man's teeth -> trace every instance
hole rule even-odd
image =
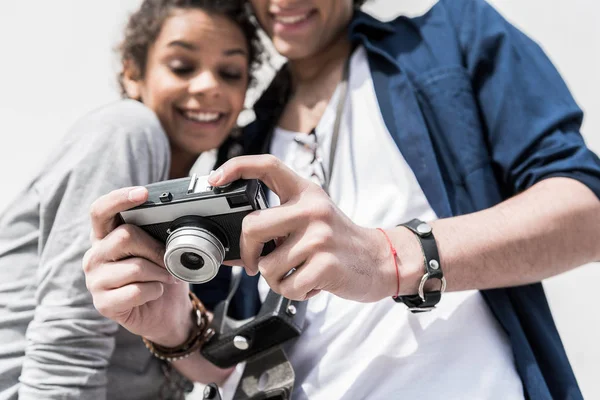
[[[185,111],[185,116],[189,119],[200,122],[213,122],[220,118],[221,113],[199,112],[195,112],[187,111],[186,113]]]
[[[309,14],[305,14],[296,16],[276,16],[275,18],[277,22],[284,24],[294,24],[304,20],[308,18]]]

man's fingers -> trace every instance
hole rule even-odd
[[[269,188],[278,195],[282,203],[287,202],[290,198],[304,190],[310,182],[300,177],[277,158],[271,155],[257,155],[253,156],[244,156],[236,157],[228,161],[217,170],[210,175],[209,182],[214,186],[221,186],[239,179],[258,179],[265,183]]]
[[[238,260],[227,260],[223,262],[223,266],[224,265],[232,267],[236,266],[245,267],[245,266],[242,260],[240,259],[236,259]]]
[[[307,300],[320,292],[318,286],[319,280],[318,269],[317,269],[310,265],[311,261],[307,261],[305,265],[302,266],[287,276],[276,285],[274,291],[289,299],[293,300],[302,301]]]
[[[242,228],[240,236],[240,254],[243,264],[250,275],[258,274],[258,261],[264,247],[264,244],[270,241],[281,237],[285,237],[291,232],[300,227],[301,223],[297,209],[293,207],[289,209],[285,205],[269,209],[257,211],[246,216],[242,222]]]
[[[240,238],[240,253],[241,259],[246,271],[250,275],[256,275],[258,272],[258,260],[262,252],[264,246],[263,242],[254,240],[251,236],[242,234]]]
[[[252,275],[258,273],[258,261],[264,246],[264,244],[272,240],[280,240],[287,237],[290,233],[299,231],[303,232],[306,224],[307,216],[307,212],[300,207],[293,205],[285,204],[280,206],[263,210],[256,211],[244,217],[240,238],[240,252],[242,261],[248,273]]]
[[[292,269],[300,266],[305,263],[310,254],[306,245],[307,244],[302,238],[302,234],[289,236],[282,244],[269,254],[261,258],[258,262],[258,268],[260,273],[269,283],[275,285],[284,279]]]
[[[119,225],[121,221],[118,216],[119,213],[144,203],[148,197],[148,192],[146,188],[142,187],[129,187],[115,190],[97,199],[92,205],[90,209],[92,228],[92,240],[94,241],[103,239]]]
[[[257,210],[245,216],[242,222],[241,236],[248,236],[257,241],[264,243],[279,238],[283,238],[287,237],[289,233],[303,229],[306,224],[307,215],[300,207],[283,205],[263,210]]]
[[[87,259],[87,263],[93,265],[99,265],[108,262],[113,262],[132,257],[141,257],[159,266],[164,268],[164,258],[165,248],[164,244],[153,238],[140,228],[136,226],[126,224],[118,227],[107,235],[105,239],[97,243],[92,249],[92,254]]]

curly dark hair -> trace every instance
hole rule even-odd
[[[258,35],[258,29],[244,0],[144,0],[139,9],[131,15],[125,29],[124,38],[118,47],[122,63],[132,62],[143,78],[146,66],[149,50],[159,35],[164,22],[177,9],[200,9],[207,12],[225,16],[238,25],[247,41],[249,52],[250,84],[254,82],[253,73],[259,66],[264,53],[262,44]],[[123,97],[127,97],[123,83],[124,73],[122,70],[117,76]]]

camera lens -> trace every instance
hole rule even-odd
[[[201,269],[204,265],[204,258],[199,255],[195,253],[191,252],[186,252],[181,255],[180,260],[181,264],[186,268],[192,270],[197,270]]]
[[[220,239],[208,229],[188,225],[176,228],[169,235],[166,242],[165,254],[164,259],[167,270],[176,277],[184,281],[192,283],[204,283],[213,279],[217,274],[226,254],[226,250]]]

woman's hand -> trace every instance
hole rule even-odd
[[[187,284],[180,282],[167,271],[163,263],[164,245],[154,239],[139,228],[131,225],[120,225],[118,213],[143,203],[148,195],[146,188],[126,188],[114,191],[96,200],[91,208],[92,228],[92,248],[86,253],[83,263],[87,286],[93,297],[94,305],[102,315],[115,321],[133,333],[145,337],[158,344],[169,347],[180,345],[188,338],[192,325],[192,307],[188,295],[189,288]]]
[[[297,175],[273,155],[235,157],[211,175],[209,182],[213,185],[223,185],[237,179],[259,179],[278,195],[281,201],[280,206],[254,212],[244,217],[240,242],[241,260],[249,274],[261,273],[274,291],[294,300],[305,300],[324,290],[344,298],[364,302],[376,301],[388,296],[395,295],[397,284],[395,268],[386,239],[381,232],[356,225],[343,214],[319,186]],[[264,243],[275,239],[281,244],[269,255],[260,257]]]

